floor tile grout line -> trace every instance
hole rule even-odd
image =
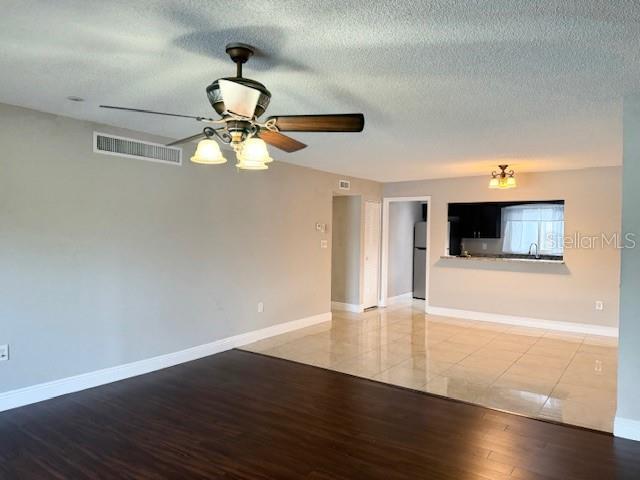
[[[577,353],[580,349],[580,348],[584,343],[584,337],[580,343],[579,343],[578,347],[571,356],[568,363],[562,371],[552,389],[544,405],[543,405],[538,413],[538,415],[540,415],[545,406],[551,397],[551,395],[556,388],[559,384],[562,378],[571,364]]]
[[[543,337],[538,337],[538,340],[532,344],[529,345],[527,349],[523,352],[521,354],[517,359],[513,361],[511,365],[503,372],[501,374],[489,387],[493,386],[503,375],[523,357],[526,353],[530,351],[533,346],[538,343],[539,339]]]
[[[387,368],[382,370],[374,375],[373,377],[368,378],[372,378],[376,376],[381,375],[385,372],[409,359],[411,357],[410,356],[407,358],[402,360],[396,364],[392,365]],[[443,343],[447,341],[448,339],[452,338],[458,334],[456,334],[455,333],[438,343]],[[396,343],[394,342],[401,340],[399,339],[395,340],[390,343]],[[406,335],[410,337],[412,337],[410,333]],[[427,382],[429,381],[425,382],[425,386],[430,382]],[[428,321],[425,317],[425,321],[427,321],[428,323]],[[397,321],[401,321],[403,319],[401,319]],[[425,316],[426,318],[426,313]]]
[[[439,374],[437,375],[442,376],[446,376],[443,374],[446,374],[449,370],[454,368],[456,366],[462,366],[461,363],[463,361],[474,353],[478,351],[482,348],[487,345],[492,341],[490,339],[490,341],[483,345],[479,347],[475,350],[471,352],[466,356],[461,359],[456,363],[450,367]],[[456,335],[455,334],[450,337],[452,338]],[[428,384],[430,382],[427,382],[427,386]]]
[[[510,367],[506,370],[493,382],[489,388],[495,384],[505,373],[523,357],[527,353],[532,349],[534,345],[537,345],[540,340],[544,337],[549,330],[545,330],[543,334],[539,337],[537,339],[534,343],[530,344],[528,348],[512,363]],[[544,406],[548,400],[551,393],[554,389],[551,389],[545,400],[539,410],[532,416],[538,417],[539,413]]]
[[[566,370],[572,361],[580,347],[584,341],[584,337],[583,337],[577,348],[571,356],[568,362],[562,370],[553,386],[550,391],[545,401],[540,408],[536,411],[535,417],[540,418],[544,418],[541,415],[542,411],[547,403],[548,403],[554,390],[559,383]]]
[[[335,367],[339,367],[343,363],[354,360],[357,357],[371,352],[377,349],[380,350],[379,344],[377,347],[371,347],[371,349],[361,352],[353,356],[347,358],[341,361],[336,363]],[[378,325],[376,328],[372,328],[370,332],[364,332],[367,333],[371,333],[375,331],[379,331],[382,332],[382,325]],[[374,376],[382,373],[392,367],[390,367],[377,373]],[[392,325],[402,320],[404,320],[401,318],[391,323]],[[397,364],[399,364],[406,360],[405,358]],[[408,337],[411,334],[407,334]],[[363,377],[366,378],[371,378],[369,377]],[[395,341],[390,342],[394,343]],[[396,339],[399,340],[401,339]],[[392,365],[395,366],[397,365]]]

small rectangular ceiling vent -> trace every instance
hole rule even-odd
[[[350,190],[350,181],[348,180],[339,180],[339,188],[342,190]]]
[[[102,133],[94,132],[93,150],[97,153],[132,158],[175,165],[181,165],[182,161],[182,148],[168,147],[161,144],[154,143]]]

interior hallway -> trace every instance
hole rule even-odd
[[[611,432],[616,409],[617,339],[432,316],[424,314],[424,302],[414,301],[357,314],[334,310],[332,321],[251,344],[244,349],[409,388],[424,391],[510,412]]]

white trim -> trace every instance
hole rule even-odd
[[[6,410],[49,399],[58,396],[86,389],[166,368],[255,342],[259,340],[331,320],[331,312],[287,322],[225,338],[179,351],[142,360],[52,381],[5,392],[0,394],[0,411]]]
[[[558,321],[501,314],[480,312],[441,307],[426,305],[425,310],[428,314],[471,320],[483,321],[497,323],[561,331],[614,337],[618,337],[618,328],[580,323]]]
[[[394,304],[406,301],[409,301],[413,299],[413,292],[409,292],[402,294],[391,297],[387,297],[386,301],[386,305],[388,306]]]
[[[431,196],[411,196],[407,197],[383,197],[382,226],[381,284],[379,305],[383,307],[389,305],[388,290],[388,273],[389,251],[389,208],[391,202],[414,202],[418,201],[427,203],[427,215],[426,226],[427,230],[426,235],[427,249],[425,275],[425,294],[427,298],[425,302],[425,309],[428,304],[429,294],[430,264],[431,230]]]
[[[381,221],[382,209],[382,205],[380,201],[365,200],[362,205],[361,252],[360,292],[360,301],[363,305],[363,309],[368,308],[376,307],[380,306],[381,266],[381,240],[380,236],[382,233]],[[374,224],[377,224],[378,231],[377,234],[377,248],[375,253],[377,257],[377,264],[375,284],[376,289],[375,296],[375,303],[370,306],[365,298],[365,291],[368,280],[365,275],[366,267],[366,263],[367,249],[367,238],[368,220],[367,210],[373,206],[378,209]]]
[[[332,301],[331,304],[332,310],[337,310],[358,313],[364,312],[364,305],[351,304],[339,302]]]
[[[160,163],[167,165],[182,166],[182,155],[183,153],[182,148],[178,147],[168,146],[163,144],[140,140],[141,139],[120,136],[108,133],[93,131],[93,153],[100,154],[142,160],[151,162]],[[98,150],[97,145],[97,139],[98,135],[110,137],[118,139],[141,143],[146,145],[160,147],[177,151],[179,155],[179,163],[164,160],[128,154]]]
[[[613,432],[616,437],[624,438],[633,440],[640,441],[640,421],[616,416],[614,420],[614,425]]]

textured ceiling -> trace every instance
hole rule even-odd
[[[101,110],[97,106],[102,103],[200,115],[212,115],[203,89],[215,78],[234,74],[234,66],[224,54],[224,44],[235,40],[255,45],[261,53],[245,67],[245,75],[263,82],[273,94],[269,114],[364,112],[366,119],[364,134],[295,134],[310,147],[293,155],[271,150],[277,160],[384,181],[468,175],[487,173],[498,163],[510,163],[520,172],[621,164],[621,99],[626,92],[640,91],[640,3],[636,1],[370,1],[172,1],[4,0],[0,24],[0,102],[7,103],[173,137],[195,134],[202,126],[189,120]],[[84,104],[65,100],[69,95],[84,97]]]

